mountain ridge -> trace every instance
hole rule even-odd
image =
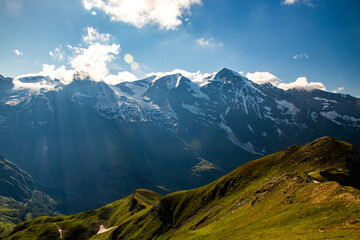
[[[231,171],[243,163],[280,150],[290,145],[303,144],[326,134],[359,146],[360,122],[359,100],[348,95],[330,93],[317,90],[310,92],[294,90],[285,91],[269,84],[259,85],[228,69],[224,69],[202,80],[205,85],[196,83],[179,74],[150,77],[146,79],[114,85],[94,81],[89,78],[81,79],[79,74],[72,83],[66,85],[58,81],[52,82],[49,77],[38,76],[12,80],[14,86],[0,93],[0,151],[20,167],[31,174],[42,190],[55,196],[60,203],[64,203],[64,212],[73,213],[95,208],[130,194],[135,188],[145,188],[165,194],[166,190],[173,191],[201,186]],[[87,182],[94,182],[85,192],[81,185]],[[104,192],[103,185],[113,188],[114,192]],[[93,202],[83,201],[91,196],[101,196],[103,198],[92,198]],[[98,176],[98,183],[91,180],[94,174]],[[80,206],[74,203],[78,201],[88,205]]]
[[[288,147],[282,151],[247,163],[212,183],[195,189],[171,193],[163,197],[147,190],[138,190],[128,197],[97,210],[66,217],[42,217],[19,224],[8,239],[36,238],[41,239],[47,236],[59,237],[57,226],[63,231],[63,239],[210,239],[224,239],[234,237],[244,239],[261,239],[265,237],[273,239],[290,239],[294,238],[307,239],[339,238],[356,239],[360,230],[360,223],[358,215],[360,200],[359,178],[360,166],[360,153],[350,144],[328,137],[324,137],[305,145]],[[102,225],[108,231],[97,234]]]

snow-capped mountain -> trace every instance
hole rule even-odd
[[[285,147],[289,144],[302,143],[323,135],[334,135],[348,141],[352,141],[359,146],[356,136],[360,128],[360,114],[358,100],[348,95],[331,93],[318,90],[310,92],[302,90],[291,90],[285,91],[270,84],[259,85],[233,71],[224,68],[219,72],[205,79],[205,84],[201,87],[179,74],[158,78],[154,77],[129,83],[122,83],[114,87],[128,94],[128,98],[135,99],[139,102],[151,104],[160,108],[162,114],[174,116],[168,124],[170,130],[175,131],[177,135],[189,142],[193,139],[197,139],[204,135],[214,132],[214,139],[222,136],[233,145],[251,154],[261,155],[270,153]],[[202,152],[217,163],[217,158],[212,159],[212,154],[207,154],[216,144],[212,143]],[[210,139],[202,139],[201,142],[206,142]],[[221,148],[217,151],[222,152]]]
[[[47,193],[51,194],[64,204],[64,209],[70,212],[92,208],[127,195],[135,188],[146,188],[166,191],[195,187],[213,180],[243,163],[293,144],[302,144],[327,134],[360,147],[360,100],[349,95],[337,94],[316,90],[310,92],[302,90],[282,90],[270,84],[259,85],[228,69],[224,69],[204,79],[200,86],[180,74],[157,76],[131,82],[123,82],[115,86],[76,77],[68,86],[48,77],[38,76],[13,79],[0,76],[0,153],[31,174]],[[79,201],[84,204],[74,204]]]

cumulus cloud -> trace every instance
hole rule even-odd
[[[104,81],[108,84],[113,85],[115,85],[122,82],[127,81],[127,82],[132,81],[138,80],[138,78],[134,74],[127,71],[122,71],[124,72],[120,72],[116,75],[108,75],[106,76]]]
[[[139,28],[141,28],[149,24],[158,24],[161,28],[169,30],[170,29],[175,29],[182,24],[182,17],[184,13],[190,14],[190,9],[192,5],[201,4],[201,0],[82,0],[83,6],[90,11],[93,7],[101,10],[106,14],[110,16],[111,21],[115,21],[127,23]]]
[[[35,73],[18,76],[17,78],[33,76],[44,76],[60,80],[63,84],[68,84],[72,82],[75,74],[81,77],[89,77],[94,81],[103,81],[111,85],[116,84],[122,81],[132,81],[138,79],[135,75],[129,72],[119,72],[114,75],[109,72],[108,64],[112,62],[120,52],[120,44],[110,44],[111,35],[100,33],[95,29],[91,27],[85,29],[86,33],[82,36],[86,46],[78,45],[77,46],[65,45],[69,56],[68,61],[69,68],[64,65],[57,68],[55,65],[45,64],[42,65],[42,69],[39,73]],[[55,58],[63,58],[63,50],[61,46],[49,52],[49,55]]]
[[[318,89],[326,91],[326,89],[323,83],[319,82],[308,82],[307,78],[305,77],[299,77],[295,82],[289,83],[281,83],[277,86],[280,88],[285,89],[283,90],[294,89],[300,89],[308,91],[312,91],[313,90]]]
[[[326,89],[323,83],[319,82],[308,82],[307,78],[305,77],[299,77],[295,82],[287,83],[282,83],[280,79],[274,75],[268,72],[256,72],[254,73],[248,73],[247,72],[246,77],[254,82],[259,84],[270,83],[275,86],[282,89],[286,90],[291,89],[299,89],[303,90],[310,91],[317,89],[323,90],[326,91]]]
[[[302,59],[307,59],[310,57],[305,53],[301,53],[296,55],[292,58],[295,60]]]
[[[270,83],[276,86],[280,81],[281,80],[274,75],[268,72],[255,72],[253,73],[247,73],[246,76],[249,79],[258,84]]]
[[[208,39],[200,38],[201,39],[197,39],[196,41],[200,46],[212,49],[218,48],[223,46],[223,43],[221,42],[216,41],[212,38]]]
[[[23,54],[20,50],[16,49],[15,48],[14,53],[18,56],[22,56]]]
[[[111,62],[119,52],[120,48],[120,44],[113,44],[109,45],[105,44],[95,43],[90,45],[86,48],[78,47],[74,47],[73,52],[74,56],[70,58],[70,65],[75,69],[80,72],[86,73],[95,80],[100,80],[105,78],[109,73],[107,66],[107,64]]]
[[[83,41],[86,43],[91,44],[97,42],[101,42],[105,43],[109,41],[111,36],[110,34],[99,33],[98,30],[92,27],[87,27],[84,35],[83,36]]]
[[[63,65],[58,68],[55,67],[55,65],[45,64],[42,65],[42,69],[39,73],[34,73],[24,74],[16,77],[16,79],[19,79],[24,77],[43,76],[49,77],[52,79],[56,79],[60,80],[63,84],[68,84],[72,81],[75,70],[69,70]]]
[[[72,81],[75,70],[69,70],[63,65],[57,68],[56,67],[55,65],[43,64],[42,67],[42,71],[38,74],[44,76],[49,76],[53,78],[54,79],[59,79],[62,83],[67,84],[68,84]]]

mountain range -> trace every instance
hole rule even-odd
[[[222,176],[248,161],[279,151],[287,146],[309,142],[326,134],[360,147],[360,100],[349,95],[332,93],[319,90],[308,91],[295,89],[285,91],[270,84],[257,84],[231,70],[225,68],[202,80],[202,84],[198,84],[179,74],[149,77],[145,79],[112,85],[76,74],[70,85],[43,75],[11,79],[0,76],[0,153],[31,175],[40,190],[51,196],[58,202],[59,210],[64,213],[72,213],[93,209],[130,194],[135,189],[144,188],[163,194],[170,192],[202,186]]]
[[[129,196],[98,209],[69,216],[41,217],[18,224],[7,239],[132,239],[301,239],[358,239],[360,231],[360,153],[350,144],[328,137],[324,137],[302,146],[291,146],[279,152],[249,162],[210,184],[195,189],[170,193],[163,197],[159,194],[145,189],[136,190]]]

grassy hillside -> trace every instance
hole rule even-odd
[[[149,190],[140,190],[135,191],[132,195],[107,205],[99,209],[78,214],[70,216],[48,217],[41,217],[17,225],[10,239],[18,239],[18,237],[25,239],[60,239],[59,231],[62,231],[62,235],[64,239],[88,239],[97,233],[101,225],[106,227],[111,226],[116,226],[124,221],[141,215],[148,209],[160,200],[162,196]]]
[[[17,224],[23,221],[29,220],[42,215],[55,215],[56,202],[47,195],[37,190],[34,181],[30,175],[22,170],[15,164],[7,160],[0,155],[0,237],[9,234],[15,226]]]
[[[124,239],[266,239],[357,239],[360,234],[360,159],[358,151],[351,145],[328,137],[325,137],[303,146],[293,146],[282,151],[245,164],[227,175],[210,184],[193,190],[176,192],[162,197],[155,193],[140,189],[130,196],[97,210],[66,217],[42,217],[19,224],[8,239],[60,239],[60,228],[63,239]],[[102,227],[109,230],[96,234]]]

